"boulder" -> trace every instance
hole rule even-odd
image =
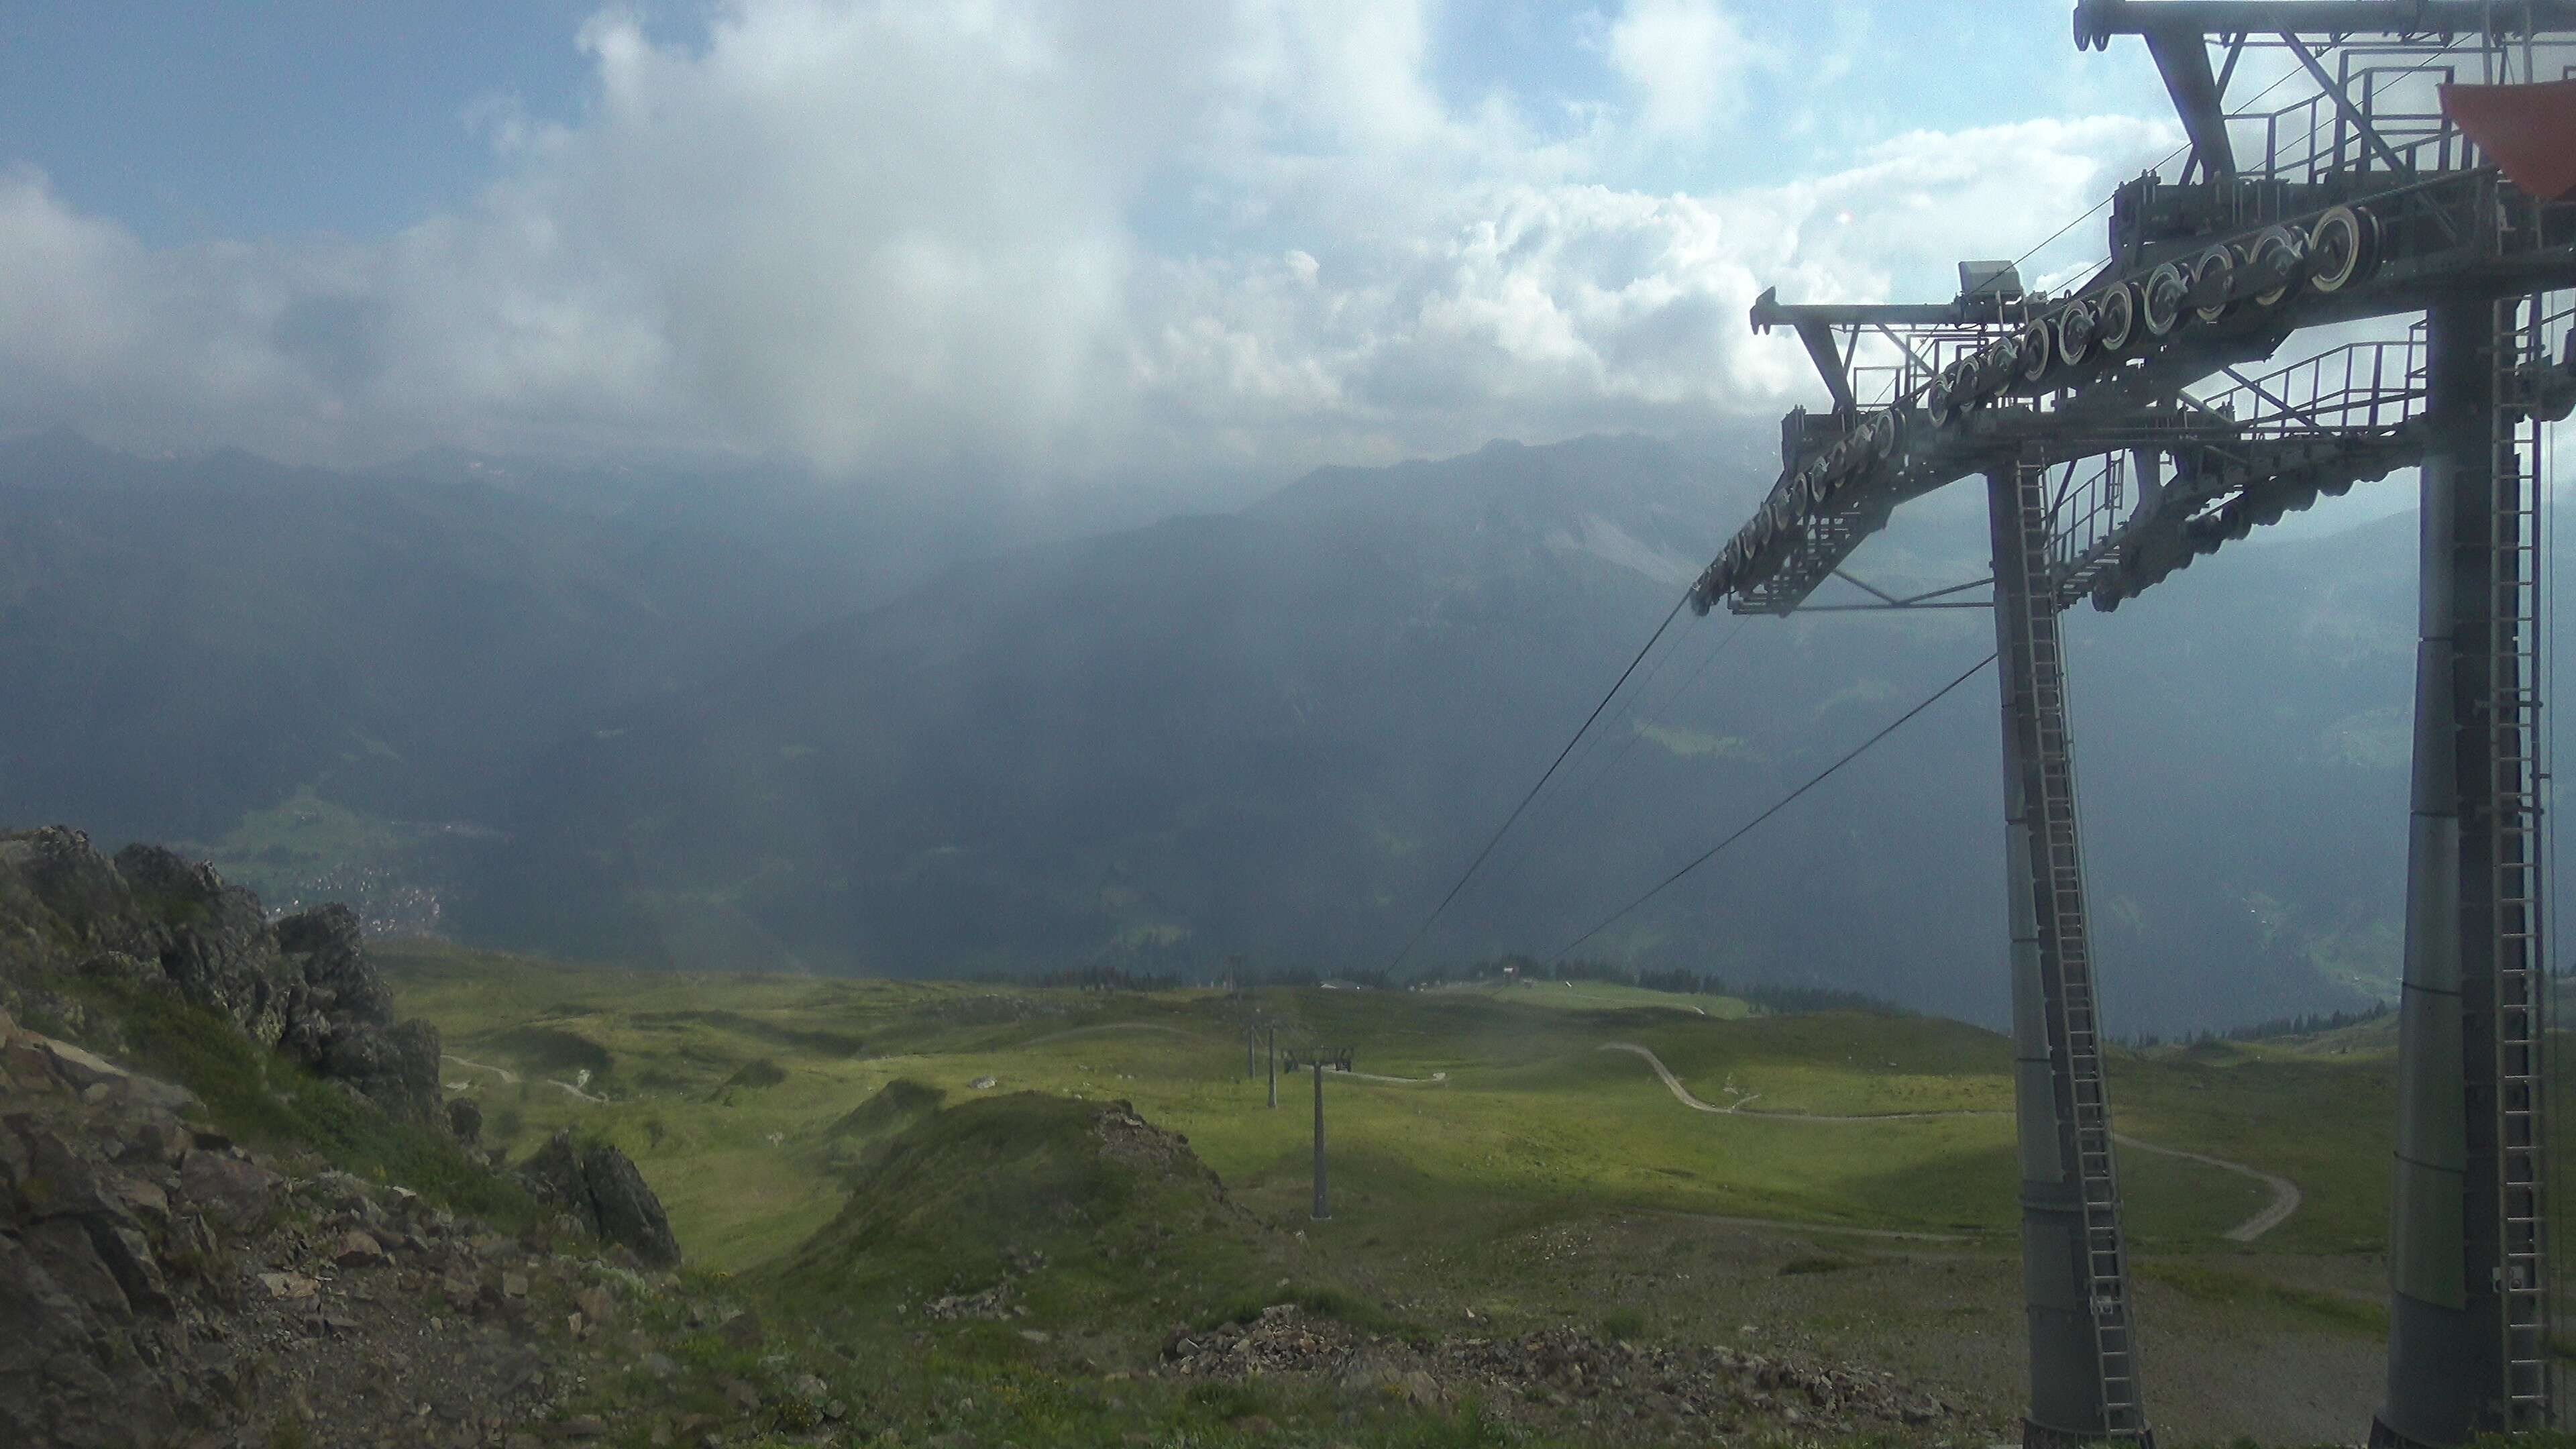
[[[422,1124],[443,1126],[447,1119],[441,1103],[438,1069],[441,1044],[437,1029],[427,1021],[411,1020],[388,1027],[352,1022],[338,1024],[327,1040],[318,1069],[326,1076],[344,1081],[396,1118]]]
[[[131,1359],[112,1323],[54,1279],[31,1247],[0,1233],[0,1442],[91,1449],[165,1442],[177,1426],[170,1395],[159,1391],[158,1373]],[[87,1239],[64,1231],[53,1246],[78,1261]],[[102,1301],[121,1292],[99,1263],[101,1277],[85,1284]],[[86,1271],[94,1253],[74,1271]]]
[[[124,1323],[133,1317],[133,1307],[107,1264],[103,1261],[89,1235],[71,1218],[56,1218],[29,1224],[19,1236],[35,1264],[43,1270],[45,1276],[91,1315],[108,1323]]]
[[[254,1163],[222,1151],[196,1150],[188,1152],[180,1164],[180,1189],[183,1200],[213,1220],[237,1231],[259,1223],[271,1209],[280,1180],[276,1174]]]
[[[664,1209],[629,1157],[608,1142],[578,1143],[568,1128],[549,1139],[521,1168],[520,1175],[534,1195],[564,1208],[601,1240],[628,1248],[649,1266],[676,1268],[681,1260],[680,1248],[670,1229]]]
[[[335,902],[279,919],[274,928],[279,951],[299,972],[309,994],[305,1006],[327,1017],[383,1027],[395,1024],[393,995],[365,954],[360,920],[350,908]]]

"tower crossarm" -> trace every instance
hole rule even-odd
[[[1735,613],[1793,612],[1903,502],[2010,461],[2058,462],[2198,427],[2181,398],[2203,380],[2273,356],[2300,328],[2420,311],[2435,300],[2507,297],[2576,285],[2576,201],[2538,202],[2488,168],[2423,176],[2283,221],[2203,236],[2189,264],[2132,244],[2138,265],[2112,265],[2067,297],[1964,288],[1952,304],[1784,305],[1767,291],[1752,312],[1755,328],[1794,327],[1826,376],[1836,406],[1827,414],[1791,413],[1783,424],[1782,469],[1759,511],[1731,537],[1693,586],[1693,606],[1704,613],[1723,599]],[[2283,426],[2313,429],[2315,422],[2285,416]]]
[[[2073,24],[2078,49],[2102,49],[2116,36],[2240,36],[2248,34],[2282,34],[2326,38],[2365,34],[2400,35],[2474,34],[2486,31],[2508,35],[2576,29],[2576,0],[2343,0],[2077,0]]]

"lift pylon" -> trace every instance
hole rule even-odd
[[[2422,467],[2423,567],[2392,1245],[2388,1390],[2372,1442],[2432,1446],[2556,1423],[2545,1189],[2547,997],[2545,926],[2541,419],[2567,417],[2576,393],[2576,204],[2560,139],[2576,133],[2576,0],[2078,0],[2074,34],[2080,49],[2143,38],[2184,123],[2186,163],[2124,182],[2111,198],[2105,259],[2063,292],[2026,288],[2012,263],[1966,262],[1949,303],[1790,305],[1766,290],[1751,311],[1755,330],[1793,329],[1820,372],[1831,408],[1783,419],[1781,472],[1766,500],[1701,573],[1690,602],[1743,614],[1924,607],[1959,590],[1809,604],[1903,503],[1970,476],[1987,479],[2003,704],[2013,986],[2032,1380],[2026,1443],[2150,1438],[2135,1355],[2084,896],[2059,614],[2084,598],[2106,611],[2255,528],[2404,467]],[[2403,340],[2378,335],[2264,367],[2309,328],[2421,315]],[[2266,111],[2228,100],[2250,56],[2307,87]]]
[[[2024,1266],[2031,1349],[2031,1401],[2026,1443],[2071,1446],[2111,1438],[2146,1439],[2130,1310],[2130,1292],[2094,991],[2059,610],[2050,573],[2051,511],[2044,467],[2029,463],[1997,470],[1988,479],[1996,635],[2001,689],[2017,1123],[2021,1162]]]

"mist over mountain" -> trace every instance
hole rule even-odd
[[[1154,970],[1381,967],[1607,685],[1768,471],[1751,445],[1695,455],[1641,440],[1590,439],[1547,449],[1500,445],[1443,463],[1318,473],[1250,509],[967,566],[886,607],[831,623],[721,678],[565,744],[528,771],[470,919],[495,937],[652,960],[903,973],[1109,963]],[[2116,616],[2078,615],[2072,628],[2106,985],[2116,1024],[2161,1031],[2352,1002],[2395,979],[2413,552],[2411,521],[2396,518],[2327,540],[2240,545]],[[1415,958],[1552,951],[1974,661],[1991,645],[1986,614],[1684,620],[1639,673],[1638,710],[1614,710]],[[1996,734],[1991,677],[1971,684],[1697,876],[1583,948],[1620,961],[1854,987],[1989,1020],[2002,1008]],[[1983,530],[1956,503],[1926,507],[1862,565],[1888,586],[1974,579]]]
[[[960,521],[760,482],[537,468],[449,454],[364,476],[281,468],[240,454],[152,463],[47,434],[0,453],[0,522],[13,582],[0,640],[21,707],[0,724],[9,819],[82,822],[109,838],[191,838],[289,902],[299,885],[358,894],[386,924],[654,965],[931,975],[1111,964],[1146,970],[1365,970],[1385,965],[1634,653],[1771,475],[1767,440],[1591,438],[1382,469],[1323,469],[1243,509],[1015,548]],[[2115,1030],[2170,1030],[2357,1003],[2394,982],[2400,913],[2414,532],[2404,516],[2320,539],[2241,543],[2110,616],[2070,615],[2079,748],[2106,997]],[[1409,963],[1555,951],[1984,655],[1990,616],[1960,611],[1681,620]],[[1995,685],[1985,674],[1581,952],[1614,961],[1865,990],[1989,1021],[2003,1007]],[[1852,568],[1882,587],[1937,587],[1982,575],[1982,521],[1965,496],[1916,504]]]
[[[522,757],[613,707],[674,690],[820,619],[894,593],[964,547],[924,510],[864,505],[755,470],[676,476],[629,469],[549,469],[445,452],[361,474],[282,466],[235,450],[191,459],[136,459],[59,430],[0,443],[0,554],[9,578],[0,644],[14,705],[0,721],[9,818],[76,821],[110,838],[217,839],[299,795],[376,820],[474,823]]]

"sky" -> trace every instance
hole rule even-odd
[[[1946,299],[1958,258],[2019,255],[2176,146],[2180,134],[2141,44],[2077,53],[2066,0],[1828,0],[1774,7],[1719,0],[1440,3],[1436,0],[728,1],[600,6],[561,0],[366,7],[312,0],[189,6],[0,4],[0,432],[62,424],[137,451],[243,448],[294,461],[365,465],[434,445],[579,457],[706,455],[792,458],[830,475],[964,468],[1079,487],[1208,469],[1288,474],[1604,431],[1689,432],[1769,415],[1817,391],[1794,339],[1751,335],[1744,310],[1766,284],[1787,300]],[[2028,263],[2034,277],[2099,254],[2097,216]]]

